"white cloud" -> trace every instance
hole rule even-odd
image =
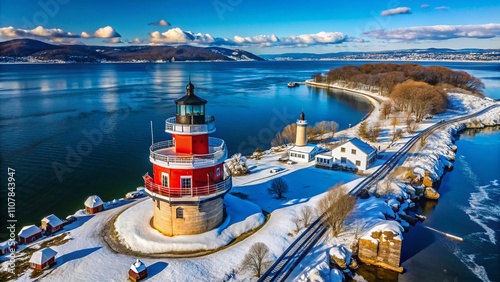
[[[379,39],[391,39],[405,41],[428,40],[444,40],[458,38],[475,38],[482,39],[487,38],[500,37],[500,24],[494,23],[478,25],[445,25],[425,26],[421,26],[383,30],[383,29],[368,31],[364,33],[367,36]]]
[[[335,44],[342,43],[347,41],[347,36],[341,32],[325,32],[324,31],[314,34],[304,34],[296,36],[294,35],[288,37],[284,37],[280,39],[283,45],[293,45],[299,47],[303,47],[312,45]]]
[[[381,16],[389,16],[401,14],[411,14],[411,9],[407,7],[397,7],[397,8],[386,10],[385,10],[381,12]]]
[[[237,35],[233,37],[233,42],[238,45],[257,45],[262,47],[274,45],[280,41],[276,35],[272,34],[273,35],[260,35],[256,36],[246,37],[239,36]]]
[[[156,22],[148,23],[148,25],[153,26],[170,26],[171,24],[163,19],[160,20]]]
[[[144,40],[139,38],[135,38],[127,42],[130,44],[141,44],[146,43],[148,42]]]
[[[196,33],[196,34],[190,31],[184,31],[179,28],[173,28],[161,33],[156,31],[149,33],[150,37],[150,42],[156,44],[161,43],[180,44],[187,43],[185,44],[191,43],[209,45],[220,45],[225,42],[229,44],[232,42],[227,39],[221,38],[213,38],[210,34]]]
[[[439,6],[434,9],[436,10],[440,10],[444,11],[449,10],[449,7],[447,6]]]
[[[106,38],[121,37],[121,36],[114,28],[110,26],[106,26],[106,27],[99,28],[94,34],[93,36],[96,38]]]
[[[420,7],[420,8],[425,9],[429,8],[431,6],[428,4],[422,4]]]
[[[94,36],[86,32],[82,32],[81,35],[82,38],[91,38]]]
[[[64,30],[56,28],[51,29],[47,29],[41,26],[39,26],[31,30],[17,29],[11,26],[7,27],[0,28],[0,37],[13,38],[25,37],[40,38],[77,38],[81,36],[70,32],[65,32]]]

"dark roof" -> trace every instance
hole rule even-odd
[[[176,104],[187,105],[202,105],[207,103],[208,102],[204,99],[195,95],[194,92],[194,86],[191,82],[190,79],[188,83],[186,86],[186,95],[176,100],[175,101]]]

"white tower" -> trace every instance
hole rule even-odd
[[[307,122],[305,119],[305,114],[302,112],[299,119],[296,123],[297,125],[296,135],[296,139],[295,146],[306,146],[307,144],[306,128],[308,123]]]

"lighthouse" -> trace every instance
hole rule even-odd
[[[153,227],[165,235],[169,236],[195,234],[203,233],[216,227],[222,223],[223,217],[223,199],[232,187],[232,180],[230,172],[225,168],[224,163],[227,157],[227,149],[224,140],[208,136],[216,130],[215,123],[215,117],[205,113],[207,101],[194,94],[194,85],[189,81],[186,87],[186,94],[175,101],[176,107],[176,116],[165,119],[166,132],[172,134],[172,139],[155,143],[150,148],[150,161],[153,166],[153,177],[147,174],[143,177],[147,195],[153,199],[154,213],[152,223]]]
[[[300,146],[298,147],[306,146],[307,144],[306,128],[308,124],[306,119],[305,121],[305,115],[303,111],[296,123],[297,126],[296,131],[296,139],[295,146]]]
[[[319,152],[320,150],[316,145],[308,144],[307,131],[307,127],[308,123],[305,117],[304,111],[299,115],[299,119],[296,122],[296,140],[294,146],[288,150],[288,160],[294,162],[302,163],[306,163],[312,161]]]

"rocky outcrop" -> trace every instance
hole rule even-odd
[[[439,199],[440,195],[436,190],[430,187],[426,187],[425,191],[424,192],[424,197],[428,199],[435,200]]]

